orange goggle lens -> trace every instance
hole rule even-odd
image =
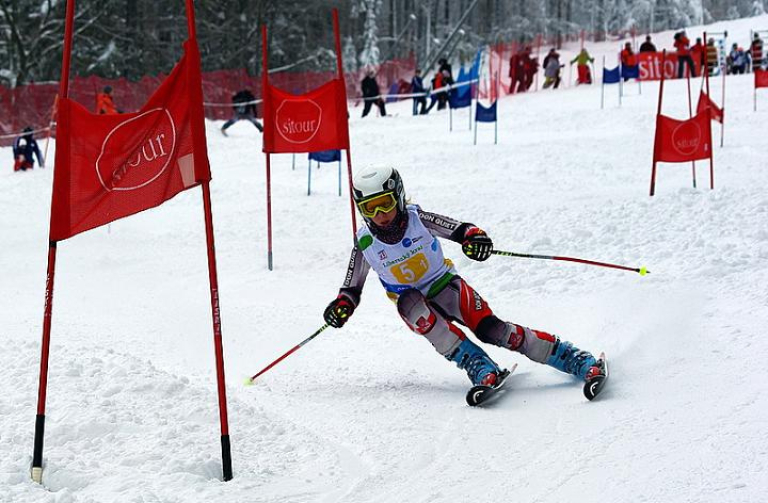
[[[375,217],[379,213],[388,213],[397,207],[397,201],[392,192],[382,194],[362,201],[358,203],[358,207],[361,213],[364,217],[371,218]]]

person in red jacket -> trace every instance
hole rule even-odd
[[[678,78],[682,78],[684,74],[684,65],[688,64],[691,77],[696,77],[695,67],[691,56],[689,47],[691,41],[687,38],[685,30],[679,32],[674,35],[674,47],[675,47],[678,59]]]
[[[637,65],[637,57],[632,48],[631,42],[626,42],[623,50],[621,51],[620,56],[622,66],[633,67]]]
[[[690,50],[693,62],[700,67],[698,68],[703,68],[706,63],[705,61],[706,57],[706,49],[703,43],[701,38],[697,38],[694,46]]]
[[[538,57],[529,57],[524,63],[524,90],[529,90],[539,69],[539,64]],[[530,53],[530,48],[525,49],[529,55]]]
[[[511,81],[509,89],[509,94],[514,94],[517,88],[518,78],[517,70],[520,57],[520,53],[516,52],[510,57],[509,64],[509,76]]]
[[[120,113],[116,107],[113,101],[111,93],[112,93],[112,87],[108,85],[103,88],[103,92],[97,95],[97,114],[104,114],[108,115]]]

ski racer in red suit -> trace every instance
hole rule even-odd
[[[521,353],[536,362],[543,363],[588,381],[604,373],[603,366],[592,355],[553,335],[502,320],[495,315],[485,300],[458,274],[451,261],[444,258],[439,238],[462,244],[462,251],[472,260],[483,261],[489,258],[493,249],[492,241],[484,231],[474,225],[425,211],[416,205],[407,204],[402,180],[397,170],[387,167],[364,169],[353,178],[353,197],[365,223],[357,232],[346,277],[337,297],[325,309],[324,318],[329,325],[338,328],[343,326],[360,303],[362,291],[369,270],[373,267],[390,298],[396,302],[398,312],[410,329],[428,340],[439,353],[465,371],[474,385],[494,386],[501,371],[497,364],[458,327],[463,325],[475,334],[480,341]]]

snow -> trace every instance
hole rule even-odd
[[[564,501],[763,502],[768,491],[767,400],[765,396],[768,310],[768,174],[765,163],[768,92],[760,91],[758,112],[752,112],[752,75],[727,77],[725,148],[715,148],[715,190],[709,190],[708,163],[697,163],[698,189],[691,188],[691,165],[659,165],[656,197],[648,197],[658,84],[629,85],[621,109],[611,87],[601,112],[598,85],[503,98],[500,104],[499,144],[494,147],[492,125],[482,124],[474,148],[465,110],[454,113],[454,131],[449,133],[446,112],[411,118],[411,102],[387,105],[395,117],[359,119],[360,107],[350,111],[354,167],[388,163],[401,170],[409,196],[424,208],[484,226],[500,250],[572,256],[649,268],[648,276],[569,263],[496,257],[482,264],[469,261],[455,244],[445,243],[445,252],[501,318],[557,334],[592,352],[607,351],[613,376],[600,401],[587,402],[574,379],[494,346],[488,352],[503,366],[520,363],[505,397],[489,408],[466,407],[467,377],[404,326],[374,277],[370,277],[360,306],[344,330],[328,330],[246,388],[241,382],[322,326],[322,311],[342,283],[351,244],[349,201],[337,196],[336,165],[313,169],[313,194],[306,197],[306,157],[273,157],[274,272],[267,271],[264,161],[260,137],[249,123],[236,123],[225,139],[211,122],[208,131],[234,480],[221,482],[221,457],[201,191],[188,190],[162,206],[58,244],[42,487],[29,479],[36,409],[52,170],[0,174],[2,249],[0,256],[0,502],[347,502]],[[688,116],[685,82],[666,83],[664,112],[675,117]],[[745,42],[750,28],[768,25],[766,17],[716,24]],[[591,48],[596,56],[614,51],[613,44]],[[721,79],[712,79],[713,96],[719,104]]]

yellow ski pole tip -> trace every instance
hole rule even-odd
[[[249,386],[253,385],[253,379],[250,377],[246,377],[243,383],[245,386]]]
[[[641,267],[639,270],[639,274],[642,276],[644,276],[649,273],[646,267]]]

